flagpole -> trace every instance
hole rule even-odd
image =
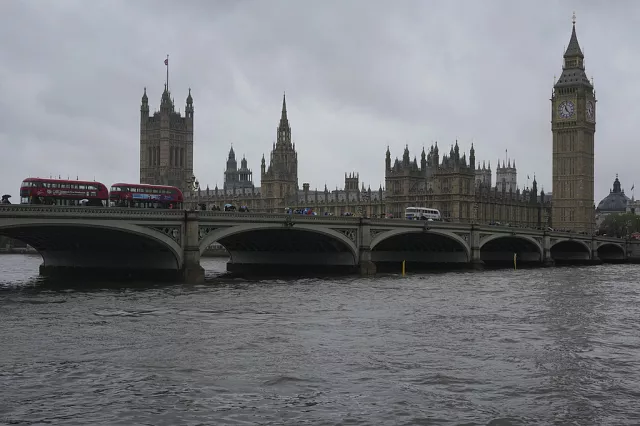
[[[166,81],[167,91],[169,91],[169,67],[168,62],[169,56],[167,53],[166,64]]]

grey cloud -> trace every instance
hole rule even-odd
[[[596,140],[596,202],[607,193],[616,172],[627,189],[633,184],[636,154],[634,117],[640,85],[636,84],[635,26],[640,8],[635,2],[536,2],[406,1],[395,3],[367,0],[309,2],[289,1],[150,1],[46,2],[29,0],[0,3],[0,37],[6,41],[0,47],[0,149],[13,160],[3,163],[3,191],[15,194],[24,176],[57,174],[99,179],[105,183],[138,180],[139,101],[146,86],[152,109],[157,108],[165,79],[164,56],[170,54],[170,87],[178,108],[182,108],[190,86],[195,100],[196,173],[202,184],[219,185],[230,143],[246,156],[257,177],[262,153],[268,157],[279,117],[282,92],[286,89],[291,125],[299,153],[301,181],[309,181],[312,187],[342,186],[344,171],[359,171],[362,180],[376,188],[384,179],[384,153],[388,144],[395,158],[408,143],[413,156],[437,139],[445,149],[457,139],[467,152],[473,140],[479,160],[503,158],[506,150],[517,160],[521,187],[534,172],[546,191],[551,189],[550,95],[553,75],[561,72],[563,46],[569,41],[571,11],[578,11],[578,37],[585,52],[588,75],[594,75],[599,101]]]

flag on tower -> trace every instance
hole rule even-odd
[[[530,179],[529,175],[527,175],[527,179]]]
[[[164,64],[168,66],[168,59],[167,57],[164,61]]]
[[[633,191],[635,187],[635,184],[633,184],[631,188],[631,191]]]

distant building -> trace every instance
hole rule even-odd
[[[613,186],[608,195],[601,200],[596,209],[596,225],[599,227],[606,217],[610,214],[625,213],[627,210],[631,201],[625,194],[617,175],[612,185]]]
[[[501,167],[499,160],[497,165],[496,174],[496,187],[499,192],[505,191],[506,192],[516,192],[518,186],[517,183],[517,174],[516,163],[514,159],[512,165],[511,159],[506,160],[508,161],[503,162]]]
[[[180,113],[175,111],[174,103],[166,84],[161,99],[160,110],[150,115],[146,87],[142,96],[140,128],[140,183],[146,184],[167,185],[176,186],[183,191],[187,190],[188,182],[193,174],[193,100],[190,89],[187,99],[184,118]]]
[[[230,190],[243,189],[254,189],[254,185],[252,179],[252,171],[248,168],[246,159],[243,155],[240,168],[238,169],[233,147],[231,147],[229,152],[224,175],[224,191]]]
[[[543,191],[537,194],[537,183],[534,178],[532,188],[527,188],[522,191],[517,187],[517,172],[514,161],[507,160],[506,164],[498,167],[495,187],[490,186],[492,181],[490,168],[476,169],[475,147],[471,146],[468,159],[466,153],[461,153],[457,141],[451,147],[448,154],[441,157],[438,144],[431,146],[428,153],[422,150],[420,166],[415,158],[411,160],[408,145],[404,149],[402,160],[396,158],[392,164],[390,149],[386,149],[385,170],[386,193],[384,197],[385,211],[396,217],[402,217],[406,208],[412,206],[437,208],[445,219],[457,222],[486,223],[497,222],[519,226],[549,226],[549,206]]]
[[[286,97],[283,96],[282,108],[280,121],[277,131],[277,140],[274,144],[271,152],[268,167],[263,155],[261,166],[261,184],[262,196],[264,200],[264,210],[267,212],[282,212],[284,208],[297,202],[298,186],[298,162],[296,149],[291,137],[291,128],[288,121],[286,105]]]
[[[261,167],[261,184],[258,188],[253,185],[251,170],[247,166],[246,159],[242,159],[240,168],[237,168],[235,153],[232,146],[229,153],[225,173],[225,184],[223,188],[206,188],[193,193],[189,192],[186,194],[189,199],[205,205],[208,211],[216,207],[222,209],[226,203],[237,207],[246,206],[250,211],[284,213],[286,208],[310,208],[318,214],[341,215],[347,213],[372,217],[384,215],[385,209],[384,200],[385,194],[381,184],[377,191],[360,184],[360,177],[358,173],[345,173],[345,188],[329,191],[325,184],[323,190],[311,189],[310,183],[303,183],[303,189],[298,189],[297,153],[291,139],[291,130],[287,116],[286,99],[283,98],[282,110],[277,133],[277,141],[273,146],[268,167],[263,156]]]
[[[492,174],[490,162],[489,162],[487,167],[487,165],[483,160],[481,168],[479,161],[475,171],[476,183],[476,188],[483,186],[492,187]]]

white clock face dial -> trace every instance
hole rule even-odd
[[[572,101],[564,101],[559,104],[558,109],[558,113],[561,118],[569,118],[574,115],[575,111],[575,107]]]
[[[594,114],[595,112],[594,107],[594,103],[591,101],[587,101],[586,106],[586,112],[587,118],[592,119],[594,118]]]

